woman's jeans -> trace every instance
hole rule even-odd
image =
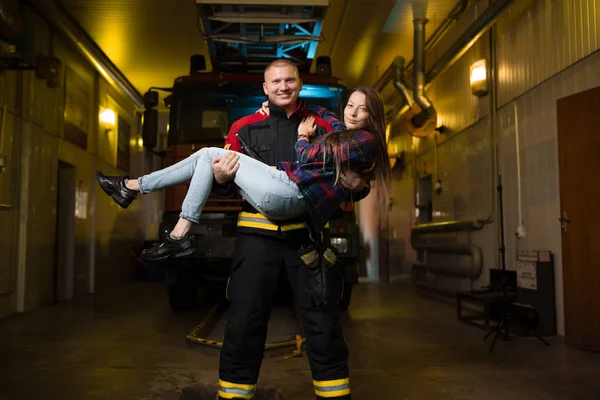
[[[278,170],[243,154],[238,153],[240,166],[234,178],[234,182],[239,189],[240,194],[256,209],[267,218],[274,220],[284,220],[301,216],[307,212],[306,204],[296,184],[291,181],[285,171]],[[192,179],[182,207],[181,218],[198,223],[203,208],[210,194],[213,182],[212,158],[217,157],[222,157],[229,151],[219,148],[210,147],[201,149],[187,158],[169,167],[138,178],[140,192],[144,194],[154,192],[173,185],[184,183]]]

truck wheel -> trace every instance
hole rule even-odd
[[[350,302],[352,295],[352,291],[354,284],[346,284],[344,287],[344,291],[341,299],[339,302],[339,306],[341,311],[347,311],[349,308]]]
[[[193,285],[178,283],[179,282],[168,285],[168,290],[169,304],[171,308],[174,312],[187,310],[191,310],[195,308],[197,299],[197,287]]]

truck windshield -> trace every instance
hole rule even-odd
[[[201,83],[176,86],[173,91],[170,114],[168,138],[168,145],[185,144],[216,145],[222,145],[231,125],[238,119],[251,114],[261,107],[266,98],[261,84],[255,83],[245,83],[213,84]],[[342,109],[345,93],[344,88],[339,86],[304,84],[300,96],[306,105],[319,105],[325,107],[334,112],[339,116]]]

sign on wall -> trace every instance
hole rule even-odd
[[[551,257],[551,252],[546,250],[539,251],[519,251],[517,257],[517,286],[524,289],[537,290],[538,288],[538,269],[540,265],[544,265],[552,262]]]
[[[535,290],[537,289],[537,279],[536,262],[524,261],[517,261],[517,286],[520,288]]]

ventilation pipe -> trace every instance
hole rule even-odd
[[[409,91],[404,84],[405,60],[403,56],[399,56],[394,59],[394,70],[395,76],[393,86],[398,91],[402,98],[409,107],[413,104],[413,101],[409,92]]]
[[[450,12],[425,43],[425,52],[429,51],[438,41],[452,24],[454,22],[458,20],[467,8],[469,0],[459,0]],[[394,77],[394,73],[395,61],[384,71],[382,75],[373,86],[373,88],[380,92]],[[412,60],[404,64],[404,71],[408,71],[413,66],[414,60]]]
[[[426,37],[425,27],[427,20],[424,15],[424,10],[417,10],[413,2],[414,24],[414,100],[419,106],[421,111],[412,117],[412,122],[415,126],[420,127],[424,126],[435,114],[435,110],[431,101],[425,96],[425,35]]]
[[[470,0],[459,0],[450,12],[446,17],[439,25],[436,29],[429,37],[425,43],[424,49],[427,54],[438,42],[450,26],[461,17],[465,10],[466,10]],[[414,60],[411,60],[406,66],[406,71],[410,70],[413,66]]]
[[[427,73],[426,78],[427,82],[430,82],[455,63],[483,34],[487,32],[496,21],[504,10],[514,1],[512,0],[497,0],[491,2],[488,8],[481,13],[475,22],[468,27],[463,33],[434,64]]]

